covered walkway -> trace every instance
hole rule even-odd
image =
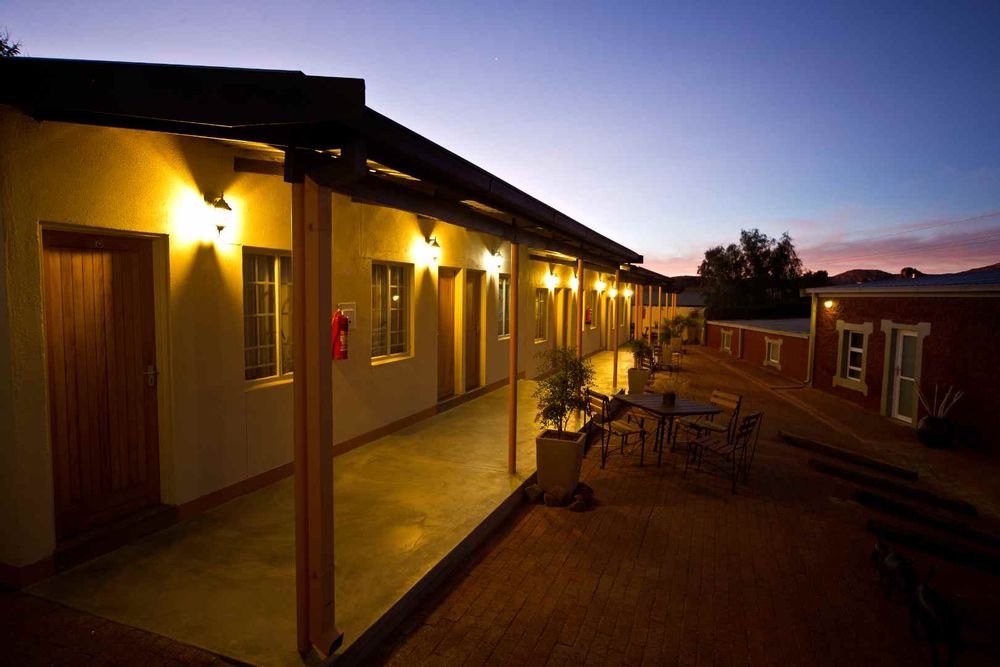
[[[514,493],[534,471],[534,382],[519,382],[518,469],[515,475],[507,474],[507,387],[497,390],[335,458],[335,540],[337,623],[344,632],[346,650]],[[253,664],[301,665],[295,645],[294,502],[290,477],[30,587],[29,592],[69,606]]]

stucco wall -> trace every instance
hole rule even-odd
[[[915,325],[922,322],[930,323],[930,333],[923,341],[920,385],[925,393],[933,393],[935,383],[945,390],[952,385],[967,393],[950,415],[959,427],[961,438],[967,445],[998,450],[1000,446],[994,419],[1000,411],[1000,396],[997,392],[996,368],[1000,368],[1000,346],[994,344],[1000,325],[1000,298],[949,295],[936,297],[833,297],[833,308],[820,307],[817,314],[814,386],[860,404],[874,411],[881,411],[882,402],[886,336],[880,328],[883,319],[902,324]],[[865,362],[865,377],[868,388],[867,396],[856,391],[832,385],[836,371],[838,336],[835,325],[838,319],[851,323],[872,322],[873,331],[869,338]],[[925,414],[921,407],[917,415]]]

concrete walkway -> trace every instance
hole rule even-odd
[[[335,542],[337,621],[348,647],[515,491],[534,470],[534,382],[522,381],[519,387],[518,474],[508,475],[506,456],[507,388],[502,388],[334,459],[335,494]],[[254,664],[300,665],[295,647],[294,536],[292,479],[286,479],[30,587],[29,592],[96,615]]]

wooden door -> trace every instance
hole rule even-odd
[[[482,301],[482,293],[481,286],[483,272],[466,270],[465,300],[465,387],[466,391],[480,386],[480,370],[482,315],[481,311]]]
[[[43,232],[44,303],[57,538],[61,540],[159,502],[160,497],[151,241],[143,239],[52,231]]]
[[[454,316],[455,304],[455,281],[456,271],[440,267],[438,285],[438,400],[452,396],[455,392],[455,320]]]

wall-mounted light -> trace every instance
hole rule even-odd
[[[595,283],[595,288],[598,293],[602,293],[605,289],[607,285],[604,281],[599,278]]]
[[[633,292],[630,288],[626,287],[623,292],[623,296],[627,299],[632,297],[633,293]]]
[[[559,277],[555,274],[550,272],[550,273],[545,274],[544,278],[543,278],[545,286],[550,290],[554,289],[558,286],[559,282]]]
[[[232,210],[231,206],[226,202],[222,193],[217,194],[211,194],[205,193],[205,202],[213,209],[212,214],[212,221],[216,228],[219,237],[230,221]]]
[[[492,261],[495,269],[498,273],[501,269],[503,264],[503,258],[502,254],[498,251],[497,251],[492,254]]]
[[[618,290],[613,287],[609,289],[608,293],[609,297],[613,299],[617,298],[618,294]]]
[[[826,309],[831,309],[835,304],[836,303],[832,300],[825,300],[823,304]]]
[[[569,285],[571,289],[575,291],[579,286],[579,281],[578,277],[574,274],[574,275],[569,281]]]
[[[440,259],[442,250],[437,238],[432,236],[427,239],[428,255],[429,258],[432,263],[437,263]]]

